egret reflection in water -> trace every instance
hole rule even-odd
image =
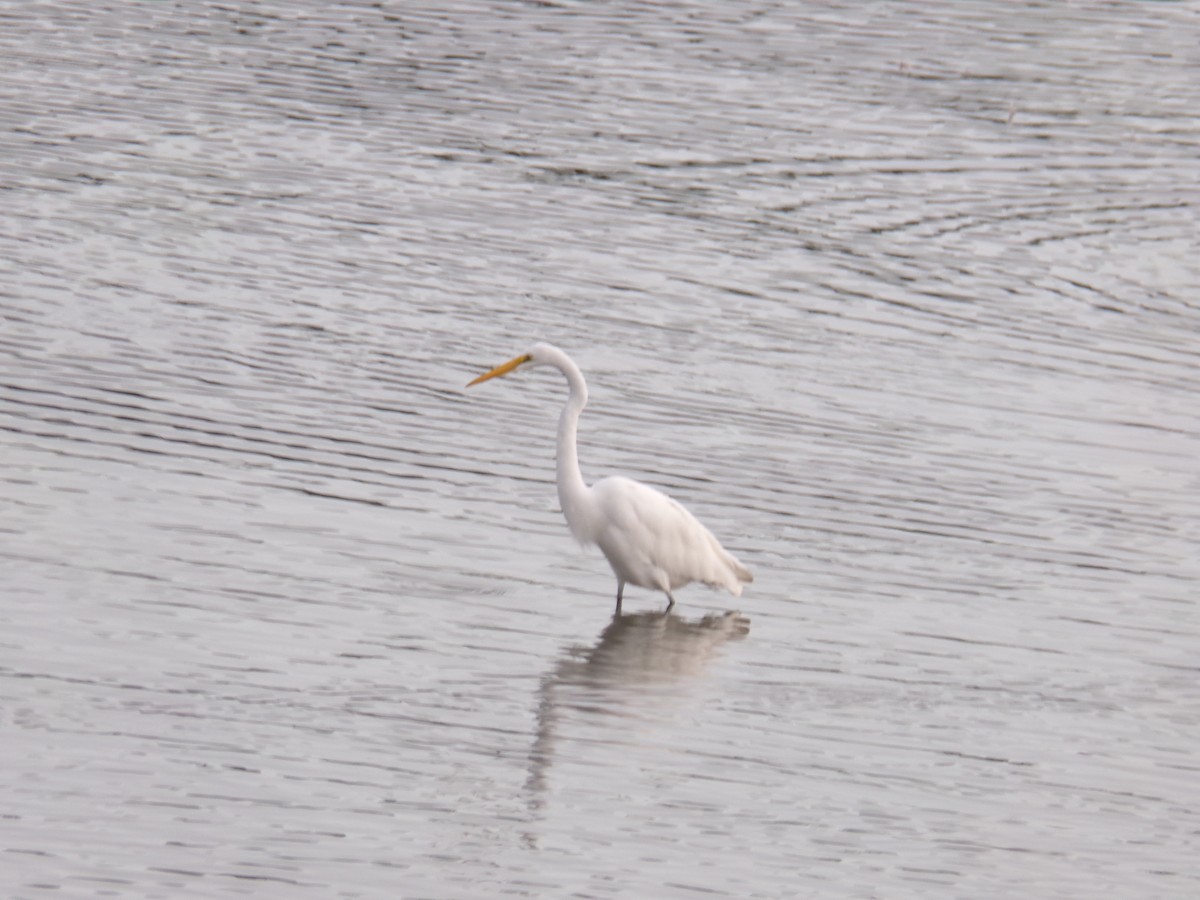
[[[694,708],[688,701],[698,695],[704,672],[725,642],[744,638],[750,631],[750,620],[739,611],[727,611],[689,620],[669,612],[616,613],[591,647],[571,647],[540,683],[536,736],[530,754],[530,768],[526,786],[532,811],[544,806],[549,771],[557,761],[576,762],[587,759],[590,745],[653,743],[655,728]]]

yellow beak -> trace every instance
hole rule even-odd
[[[505,375],[515,369],[519,366],[531,360],[530,354],[525,354],[508,361],[498,366],[468,383],[467,388],[493,378]]]

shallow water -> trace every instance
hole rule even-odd
[[[0,886],[6,896],[977,896],[1193,896],[1200,890],[1196,585],[1200,536],[1198,149],[1200,22],[1195,4],[646,5],[254,5],[0,4],[3,211],[0,215],[0,715]],[[689,587],[665,619],[662,598],[632,588],[617,620],[607,563],[572,544],[555,503],[552,436],[564,386],[539,371],[463,391],[465,382],[541,338],[566,347],[590,378],[580,443],[585,476],[622,472],[663,486],[700,516],[757,575],[741,599]]]

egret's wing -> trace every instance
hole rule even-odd
[[[603,532],[598,542],[619,574],[636,584],[668,590],[696,581],[724,587],[737,595],[741,592],[740,582],[748,579],[749,573],[685,507],[665,494],[647,485],[626,478],[608,478],[594,486],[603,516]]]

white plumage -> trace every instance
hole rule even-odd
[[[525,353],[476,378],[468,386],[506,374],[523,365],[552,366],[564,374],[571,392],[559,419],[557,451],[557,486],[562,511],[573,534],[581,543],[598,545],[608,560],[618,580],[617,607],[619,611],[626,583],[664,592],[668,598],[668,610],[674,605],[673,591],[694,581],[726,589],[735,596],[741,596],[742,584],[754,581],[751,573],[682,505],[651,486],[623,477],[606,477],[590,487],[583,480],[578,461],[576,436],[579,417],[588,399],[586,383],[579,368],[560,348],[540,342]]]

